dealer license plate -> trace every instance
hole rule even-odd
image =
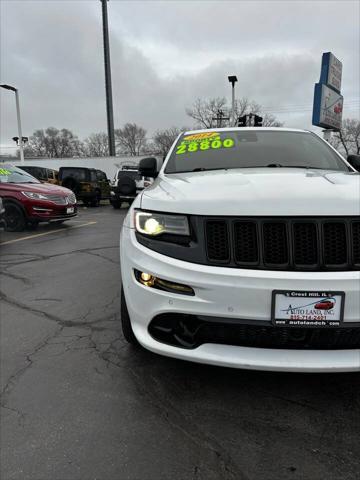
[[[340,325],[343,320],[344,302],[345,296],[344,292],[314,291],[310,292],[306,291],[278,291],[273,291],[272,304],[272,323],[277,326],[312,327],[336,327]]]
[[[69,214],[74,213],[74,207],[69,207],[66,209],[66,213]]]

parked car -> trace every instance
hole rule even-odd
[[[20,165],[17,167],[27,172],[31,175],[36,178],[43,183],[45,182],[46,183],[57,184],[59,183],[58,178],[58,171],[50,168],[44,167],[24,165]]]
[[[4,218],[5,210],[3,202],[2,197],[0,197],[0,227],[1,227],[5,226],[5,222]]]
[[[152,179],[139,175],[138,168],[136,165],[123,165],[122,168],[118,169],[111,187],[110,195],[110,202],[115,209],[119,209],[124,202],[131,204],[139,193],[141,191],[152,183]]]
[[[75,194],[78,200],[82,200],[85,205],[93,207],[99,206],[101,200],[110,198],[110,182],[106,175],[103,171],[91,168],[81,167],[60,167],[59,172],[59,181],[61,185],[72,190]]]
[[[156,353],[190,361],[247,369],[318,372],[360,371],[360,174],[328,143],[312,132],[291,129],[246,127],[185,132],[174,144],[159,173],[154,159],[141,160],[139,172],[157,179],[135,199],[123,223],[120,244],[122,284],[121,297],[121,319],[124,336],[130,343],[139,344]],[[329,299],[333,306],[325,305],[324,299]],[[313,309],[316,304],[325,310]]]
[[[21,231],[28,225],[35,226],[40,222],[52,222],[61,223],[74,217],[77,215],[76,198],[72,191],[64,187],[48,184],[44,184],[23,170],[9,164],[0,164],[0,193],[5,209],[4,218],[7,231]]]

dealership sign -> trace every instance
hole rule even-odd
[[[341,129],[343,105],[343,97],[341,94],[342,64],[331,52],[323,53],[320,79],[319,83],[315,84],[313,110],[312,124],[318,126],[328,129],[337,130]]]

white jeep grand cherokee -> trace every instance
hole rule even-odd
[[[154,184],[137,197],[124,222],[121,235],[122,306],[121,317],[124,335],[130,343],[139,343],[151,351],[176,358],[217,365],[250,369],[317,372],[324,371],[360,371],[360,174],[331,147],[314,133],[300,130],[259,128],[232,128],[186,132],[177,139],[158,174],[155,159],[144,159],[140,166],[140,174],[147,176],[158,176]]]

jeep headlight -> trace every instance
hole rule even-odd
[[[182,215],[174,215],[156,212],[151,212],[135,211],[135,225],[136,231],[142,234],[150,236],[156,236],[164,233],[176,235],[181,235],[188,236],[190,233],[188,220],[186,216]]]

